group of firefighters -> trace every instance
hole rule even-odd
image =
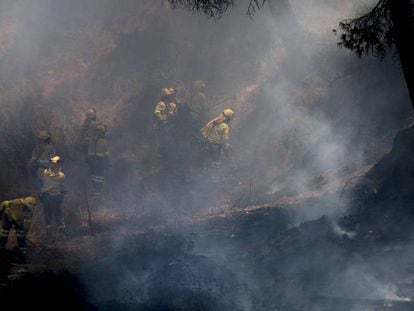
[[[67,192],[65,188],[65,175],[62,170],[62,157],[57,155],[48,131],[42,130],[38,136],[38,142],[32,153],[30,165],[33,170],[35,183],[38,193],[38,197],[44,208],[44,215],[46,238],[51,236],[54,222],[59,232],[64,234],[66,228],[62,210],[63,198]],[[80,132],[80,137],[82,153],[88,166],[93,196],[98,198],[102,192],[105,180],[105,171],[109,164],[109,154],[106,139],[107,126],[102,123],[98,122],[96,110],[91,108],[86,111],[85,119]],[[3,201],[0,206],[0,219],[2,219],[2,229],[0,235],[0,250],[5,249],[8,239],[10,230],[14,228],[19,250],[24,254],[26,250],[26,238],[37,201],[34,195],[11,200]],[[172,88],[162,88],[161,97],[154,110],[154,115],[159,136],[159,157],[168,156],[168,146],[174,145],[174,138],[172,134],[177,126],[177,118],[186,107],[176,99],[176,90]],[[206,156],[211,167],[217,167],[221,165],[221,159],[226,155],[229,145],[230,121],[235,117],[232,109],[225,109],[221,114],[209,122],[203,128],[197,130],[201,132],[200,139],[203,143]],[[204,123],[206,114],[206,98],[204,81],[198,80],[193,85],[194,91],[190,99],[189,111],[196,127]]]
[[[213,119],[200,129],[199,126],[196,131],[201,133],[200,141],[203,145],[207,159],[206,163],[213,166],[221,165],[221,159],[228,153],[229,145],[230,121],[235,117],[234,110],[227,108],[220,115]],[[167,147],[175,144],[173,132],[175,127],[177,127],[177,118],[180,114],[180,108],[184,106],[175,98],[176,92],[175,88],[163,88],[161,91],[161,98],[154,110],[154,115],[157,123],[157,127],[159,134],[159,153],[161,156],[166,153]],[[191,95],[189,108],[191,115],[196,127],[205,123],[206,111],[206,96],[204,90],[206,85],[203,81],[199,80],[194,82],[194,93]]]
[[[45,130],[39,131],[38,141],[33,150],[29,165],[33,172],[34,186],[38,193],[38,197],[43,206],[43,210],[45,226],[45,232],[48,239],[52,236],[53,230],[53,223],[55,224],[59,233],[65,234],[66,227],[62,211],[63,198],[67,192],[65,186],[65,175],[62,170],[62,157],[56,153],[50,133]],[[82,155],[87,163],[92,186],[92,195],[98,197],[102,191],[105,179],[105,169],[109,162],[109,154],[105,137],[107,128],[104,124],[97,122],[96,109],[88,109],[80,133],[80,143]],[[26,197],[3,201],[0,206],[0,218],[2,221],[2,229],[0,235],[0,250],[5,249],[11,228],[14,229],[19,249],[23,255],[26,251],[26,236],[29,230],[32,217],[38,201],[34,196]]]

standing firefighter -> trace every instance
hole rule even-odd
[[[159,156],[164,156],[171,148],[173,140],[173,134],[176,116],[177,116],[177,101],[174,97],[177,91],[173,88],[163,88],[161,91],[162,95],[160,100],[157,104],[154,111],[154,116],[156,120],[157,124],[157,128],[159,133]]]
[[[191,119],[189,123],[186,127],[188,129],[186,135],[180,135],[180,137],[185,137],[186,141],[188,139],[190,152],[186,152],[191,155],[187,162],[191,163],[196,166],[201,166],[203,159],[203,144],[201,139],[200,141],[200,128],[204,126],[208,120],[207,119],[208,108],[207,103],[207,97],[205,92],[206,84],[203,80],[197,80],[193,82],[192,90],[189,107],[191,114]]]
[[[25,238],[29,228],[36,204],[36,199],[33,197],[26,197],[24,198],[16,199],[2,202],[0,206],[0,216],[3,222],[3,225],[0,236],[0,249],[4,249],[7,243],[10,230],[14,228],[17,241],[19,249],[22,253],[26,253],[26,240]]]
[[[92,138],[89,142],[88,151],[88,157],[87,161],[89,166],[89,171],[91,178],[93,190],[92,195],[96,197],[100,196],[102,192],[105,180],[105,171],[109,164],[109,152],[107,146],[107,142],[106,138],[107,127],[103,124],[99,123],[95,125],[94,134]]]
[[[213,167],[217,167],[221,165],[222,157],[228,153],[229,143],[229,137],[230,129],[229,125],[230,121],[234,118],[234,111],[231,109],[225,109],[219,116],[212,120],[205,126],[201,129],[202,136],[205,140],[206,144],[206,148],[210,163]]]
[[[50,134],[47,131],[43,130],[39,132],[38,139],[38,143],[33,150],[30,165],[34,169],[34,173],[36,182],[36,186],[40,188],[42,179],[43,171],[49,167],[50,158],[56,155],[55,149],[52,143]]]
[[[47,238],[51,236],[52,224],[52,217],[55,222],[60,233],[64,233],[66,228],[62,212],[62,208],[63,198],[66,193],[64,186],[65,175],[62,171],[61,166],[62,159],[58,156],[55,156],[50,159],[50,167],[43,172],[42,185],[40,194],[40,198],[44,206],[45,226]]]
[[[206,84],[203,80],[198,80],[193,83],[193,89],[192,94],[190,100],[191,111],[192,117],[195,122],[199,124],[199,128],[204,124],[206,116],[206,109],[207,111],[206,100],[207,98],[205,92]]]
[[[89,141],[93,138],[96,124],[97,124],[97,117],[95,108],[91,108],[86,111],[84,123],[83,124],[81,130],[80,139],[81,137],[82,150],[85,155],[87,155],[88,151]]]

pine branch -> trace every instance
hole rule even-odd
[[[211,18],[218,18],[225,13],[235,5],[234,0],[167,0],[170,4],[173,9],[182,8],[194,13],[198,13],[207,15]],[[251,17],[256,13],[256,11],[263,7],[267,0],[250,0],[247,10],[247,15]]]
[[[390,50],[394,43],[392,32],[392,25],[389,7],[389,0],[380,0],[370,12],[356,19],[349,19],[339,22],[340,38],[339,46],[347,48],[354,52],[360,57],[363,55],[372,55],[380,58],[384,58],[388,50]],[[334,33],[338,32],[335,28]]]

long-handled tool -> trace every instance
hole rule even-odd
[[[90,208],[89,200],[87,191],[86,182],[84,182],[84,192],[86,205],[88,220],[88,224],[90,232],[90,233],[93,237],[94,233],[92,223],[92,219],[91,215]]]

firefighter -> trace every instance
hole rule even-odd
[[[82,126],[80,135],[82,147],[82,151],[86,156],[88,152],[89,141],[93,138],[96,124],[97,124],[97,114],[95,109],[94,108],[90,108],[86,111],[85,115],[85,119]]]
[[[200,124],[204,124],[206,116],[206,97],[207,99],[205,92],[206,84],[203,80],[198,80],[193,83],[193,91],[190,100],[192,117],[195,122]]]
[[[43,171],[49,167],[49,162],[51,157],[55,156],[55,149],[51,141],[51,137],[48,131],[43,130],[39,132],[38,138],[38,142],[33,151],[30,162],[30,166],[33,168],[35,177],[36,186],[40,189],[42,179]]]
[[[48,169],[44,170],[43,174],[41,191],[39,196],[44,207],[44,211],[46,235],[47,237],[51,237],[52,225],[52,221],[54,221],[60,233],[65,233],[66,228],[62,211],[63,198],[66,193],[64,185],[65,175],[62,171],[62,160],[60,156],[55,156],[50,159],[50,165]]]
[[[174,132],[175,119],[176,119],[178,110],[177,105],[177,101],[174,96],[176,94],[176,90],[173,88],[163,88],[161,91],[161,99],[157,104],[154,111],[154,116],[156,120],[156,126],[158,131],[159,139],[159,149],[158,155],[161,157],[166,156],[169,151],[171,151],[172,147]]]
[[[229,144],[229,137],[230,131],[229,122],[233,119],[235,115],[233,109],[225,109],[219,116],[212,120],[205,126],[201,129],[201,133],[205,141],[206,145],[207,154],[209,158],[210,163],[213,167],[216,166],[220,166],[223,156],[228,154]]]
[[[7,201],[3,201],[0,206],[0,217],[2,218],[3,224],[0,236],[0,249],[4,249],[7,243],[10,229],[14,228],[19,249],[23,254],[27,252],[26,243],[26,235],[29,229],[29,228],[36,204],[36,198],[29,196],[31,197],[26,197]]]
[[[174,120],[176,116],[177,112],[177,101],[174,96],[176,94],[176,90],[173,88],[163,88],[161,91],[161,99],[157,104],[154,111],[154,116],[159,124],[171,124]]]
[[[203,142],[200,138],[200,129],[205,125],[208,120],[207,119],[208,108],[207,103],[207,97],[205,91],[206,87],[206,83],[202,80],[197,80],[193,82],[191,94],[189,107],[191,114],[191,119],[189,124],[185,127],[189,129],[185,132],[187,132],[184,136],[189,143],[191,151],[191,157],[186,162],[190,163],[194,166],[199,167],[203,162]]]
[[[103,123],[99,123],[95,126],[93,138],[89,142],[88,153],[88,157],[87,161],[89,166],[89,171],[92,183],[93,190],[92,195],[96,197],[100,196],[102,192],[105,180],[105,171],[109,164],[109,152],[107,147],[107,143],[106,136],[107,128]]]

